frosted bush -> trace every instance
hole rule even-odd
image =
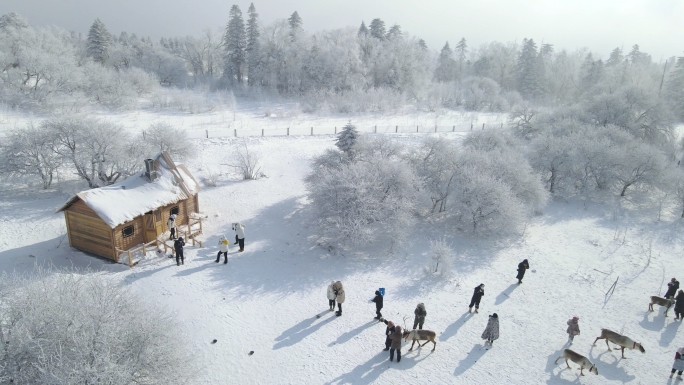
[[[452,272],[452,261],[454,257],[454,252],[444,239],[430,240],[430,248],[428,253],[429,261],[427,272],[430,274],[448,278]]]

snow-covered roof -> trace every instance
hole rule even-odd
[[[98,215],[109,227],[113,228],[157,208],[187,199],[199,192],[200,188],[188,170],[182,164],[176,165],[168,154],[164,152],[158,155],[155,160],[155,165],[158,177],[150,182],[143,171],[130,176],[124,180],[108,186],[80,192],[71,198],[56,211],[60,212],[66,209],[79,198]]]

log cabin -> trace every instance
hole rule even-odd
[[[184,165],[175,163],[167,152],[162,152],[153,159],[145,159],[145,170],[109,186],[83,191],[72,197],[56,211],[64,213],[69,244],[73,248],[118,262],[122,253],[142,245],[154,243],[166,243],[162,236],[167,232],[167,221],[172,214],[176,214],[175,222],[177,227],[186,226],[190,229],[199,210],[198,193],[200,189],[199,185]]]

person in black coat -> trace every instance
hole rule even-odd
[[[675,320],[683,320],[684,318],[684,291],[680,289],[676,297],[675,302],[674,311],[676,316]]]
[[[521,283],[527,269],[529,269],[529,264],[527,259],[525,259],[520,263],[518,265],[518,270],[517,268],[518,273],[516,277],[518,280],[518,284],[522,284]]]
[[[674,278],[672,278],[670,282],[667,284],[668,288],[667,292],[665,294],[665,298],[670,298],[674,297],[677,292],[679,288],[679,282]]]
[[[427,312],[423,303],[419,303],[414,311],[414,319],[413,330],[417,327],[422,330],[425,319]]]
[[[375,292],[375,296],[371,301],[375,303],[376,307],[376,315],[375,319],[376,319],[380,320],[382,317],[381,310],[383,307],[383,298],[380,292],[376,290]]]
[[[385,347],[384,351],[388,351],[390,348],[392,340],[391,337],[392,333],[394,333],[395,329],[395,324],[391,321],[383,320],[383,322],[387,325],[385,335],[386,333]]]
[[[474,292],[469,306],[469,313],[472,312],[472,307],[475,306],[475,312],[478,313],[479,306],[480,302],[481,299],[484,294],[484,284],[481,284],[474,288]]]
[[[174,250],[175,248],[177,266],[179,266],[184,263],[184,259],[183,248],[185,244],[183,237],[179,237],[179,238],[175,240],[174,245]]]

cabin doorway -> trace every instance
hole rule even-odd
[[[161,212],[160,210],[155,210],[149,212],[145,214],[145,242],[147,243],[157,239],[157,237],[163,233],[163,226]]]

